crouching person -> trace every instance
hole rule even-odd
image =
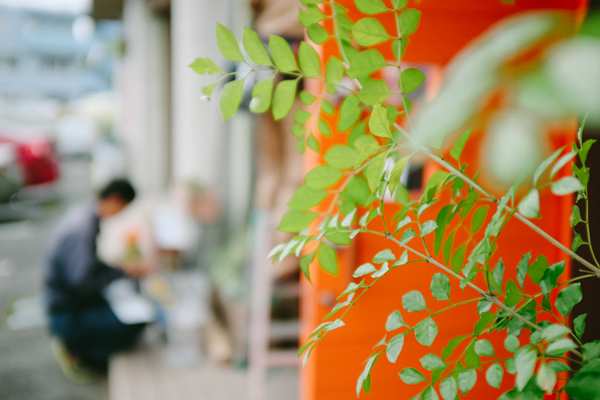
[[[143,275],[145,269],[128,266],[127,270],[103,263],[97,256],[96,245],[101,220],[119,213],[135,198],[135,190],[127,180],[116,180],[111,182],[99,193],[97,201],[92,205],[77,207],[68,211],[58,224],[46,256],[44,281],[46,306],[49,319],[50,329],[53,335],[53,352],[66,376],[74,381],[84,383],[92,380],[100,374],[107,371],[109,357],[115,353],[131,347],[135,344],[143,329],[145,324],[124,324],[115,315],[103,297],[103,291],[113,280],[127,276],[138,278]]]

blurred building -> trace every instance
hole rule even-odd
[[[99,23],[97,31],[99,35],[94,35],[94,23],[88,16],[62,12],[54,12],[31,8],[0,6],[0,95],[12,97],[51,97],[63,100],[70,100],[89,92],[110,90],[114,63],[107,51],[110,41],[114,41],[121,36],[120,23]]]

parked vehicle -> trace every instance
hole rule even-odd
[[[7,143],[0,143],[0,202],[7,202],[21,187],[23,183],[23,173],[18,161],[17,148],[13,144]]]
[[[59,162],[53,142],[49,137],[42,132],[36,132],[12,131],[0,130],[0,144],[12,144],[16,149],[17,161],[23,172],[23,186],[53,183],[59,179]]]

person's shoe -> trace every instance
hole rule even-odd
[[[86,384],[93,383],[99,380],[100,376],[90,369],[80,366],[77,359],[69,352],[63,341],[58,338],[53,337],[51,341],[51,346],[53,355],[66,378],[72,382],[78,384]]]

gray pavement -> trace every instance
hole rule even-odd
[[[71,160],[63,163],[63,176],[55,190],[45,194],[58,194],[62,201],[39,202],[39,192],[34,198],[20,203],[15,210],[2,205],[0,225],[0,304],[4,321],[0,327],[0,400],[105,400],[107,391],[105,382],[91,385],[74,385],[64,378],[51,353],[49,335],[39,318],[39,308],[36,303],[29,302],[29,319],[20,318],[21,324],[30,325],[21,329],[10,329],[6,321],[7,313],[13,307],[15,300],[26,298],[39,299],[42,285],[41,272],[41,263],[46,243],[51,234],[54,224],[68,205],[90,199],[90,193],[87,177],[87,163],[83,160]],[[25,303],[22,299],[19,304]]]

